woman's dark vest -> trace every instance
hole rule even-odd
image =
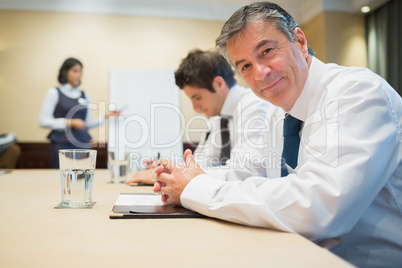
[[[85,100],[85,95],[82,91],[81,97],[78,99],[73,99],[66,96],[62,93],[60,89],[56,87],[57,91],[58,91],[59,99],[53,114],[54,118],[58,118],[75,119],[79,118],[85,121],[87,113],[87,106],[85,101],[83,104],[79,103],[79,100],[80,99]],[[74,139],[82,143],[89,143],[91,137],[86,129],[82,130],[69,129],[67,130],[54,130],[47,136],[51,141],[55,143],[74,143]],[[70,115],[69,112],[74,109]]]

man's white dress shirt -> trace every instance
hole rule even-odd
[[[266,128],[265,124],[267,111],[272,105],[256,96],[250,89],[235,85],[230,90],[221,110],[220,116],[214,116],[209,119],[209,137],[205,141],[206,135],[205,133],[201,139],[202,141],[197,147],[194,153],[194,158],[199,165],[204,168],[207,173],[217,178],[224,180],[236,180],[258,175],[261,176],[266,176],[266,169],[262,164],[261,160],[266,152],[260,149],[262,146],[262,137]],[[219,166],[219,159],[222,146],[220,124],[220,120],[221,116],[230,117],[228,126],[230,134],[231,147],[230,160],[227,161],[225,166]]]
[[[326,248],[359,267],[402,267],[402,99],[389,85],[386,81],[367,69],[342,67],[334,64],[325,64],[313,57],[306,83],[290,114],[304,122],[302,129],[297,168],[286,177],[251,177],[243,181],[227,182],[215,179],[208,175],[199,175],[188,184],[181,196],[183,206],[209,216],[243,224],[298,233]],[[283,111],[277,108],[271,110],[267,119],[272,122],[271,134],[283,132],[282,125],[276,120],[283,117]],[[271,146],[282,146],[272,139],[266,142]]]

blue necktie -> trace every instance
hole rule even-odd
[[[300,137],[299,133],[301,128],[302,121],[287,114],[284,120],[284,130],[283,128],[284,143],[281,162],[281,177],[287,176],[289,174],[286,167],[285,168],[285,163],[291,167],[296,169],[297,164],[298,154],[300,142]]]

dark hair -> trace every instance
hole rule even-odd
[[[78,64],[79,66],[80,64],[81,68],[83,67],[82,63],[78,60],[74,58],[67,58],[63,63],[59,71],[58,80],[60,84],[64,84],[67,83],[67,72],[73,67]]]
[[[221,76],[229,87],[230,88],[236,84],[236,81],[234,77],[234,73],[231,66],[218,51],[204,51],[196,49],[189,52],[186,58],[182,60],[181,64],[175,73],[175,80],[178,87],[182,89],[186,86],[191,86],[199,88],[205,88],[211,92],[215,92],[215,91],[212,85],[213,79],[218,76]]]
[[[226,59],[230,62],[227,51],[226,45],[229,40],[241,32],[250,23],[262,20],[272,23],[277,30],[281,32],[287,37],[289,41],[294,42],[294,31],[296,27],[299,27],[291,15],[288,13],[278,5],[270,2],[256,2],[238,9],[226,22],[223,27],[220,35],[216,40],[216,44],[219,48],[220,52],[224,55]],[[314,51],[308,46],[308,54],[315,55]]]

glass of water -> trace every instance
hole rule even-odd
[[[66,207],[87,207],[92,205],[92,195],[94,172],[96,164],[96,158],[97,152],[96,150],[76,149],[67,149],[63,150],[59,150],[59,160],[61,179],[62,204]]]
[[[125,182],[127,178],[127,174],[129,166],[129,161],[128,154],[126,153],[115,151],[112,151],[108,152],[108,157],[109,167],[111,171],[111,182],[114,183],[123,183]]]

